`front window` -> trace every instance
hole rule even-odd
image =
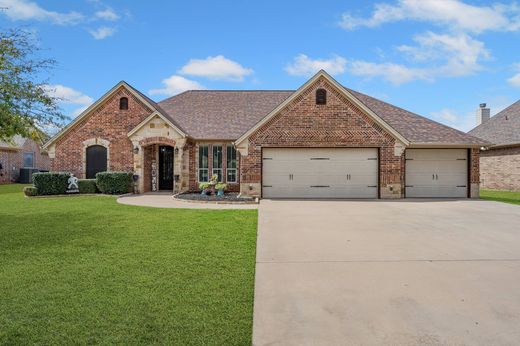
[[[235,149],[232,145],[228,145],[227,148],[227,182],[229,183],[233,183],[237,182],[237,154]]]
[[[32,152],[25,152],[23,156],[23,160],[24,168],[33,168],[34,166],[34,153]]]
[[[212,151],[213,151],[212,174],[213,175],[217,175],[218,177],[218,182],[223,182],[222,178],[223,157],[223,151],[222,146],[213,146]]]
[[[199,173],[198,171],[199,176],[198,178],[199,182],[205,182],[209,181],[208,172],[209,165],[208,164],[208,147],[209,146],[205,145],[203,146],[199,146]]]

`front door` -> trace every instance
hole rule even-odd
[[[169,146],[160,146],[159,149],[159,190],[173,190],[173,147]]]

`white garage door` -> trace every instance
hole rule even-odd
[[[467,149],[406,149],[406,197],[467,197],[468,172]]]
[[[263,148],[263,163],[262,190],[264,198],[377,198],[378,194],[377,184],[378,180],[378,149],[369,148]]]

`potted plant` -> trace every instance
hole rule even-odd
[[[209,182],[203,182],[199,184],[199,188],[201,191],[201,195],[210,195],[211,193],[211,191],[209,187]]]
[[[227,187],[227,184],[223,183],[218,183],[215,186],[216,191],[217,189],[217,196],[223,196],[225,191]]]

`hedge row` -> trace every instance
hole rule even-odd
[[[97,193],[99,192],[107,194],[124,194],[131,191],[133,174],[128,172],[101,172],[96,174],[96,179],[78,179],[79,193]],[[33,174],[33,181],[34,187],[25,188],[24,191],[27,196],[42,195],[51,195],[66,194],[69,183],[70,173],[62,172],[44,172]]]

